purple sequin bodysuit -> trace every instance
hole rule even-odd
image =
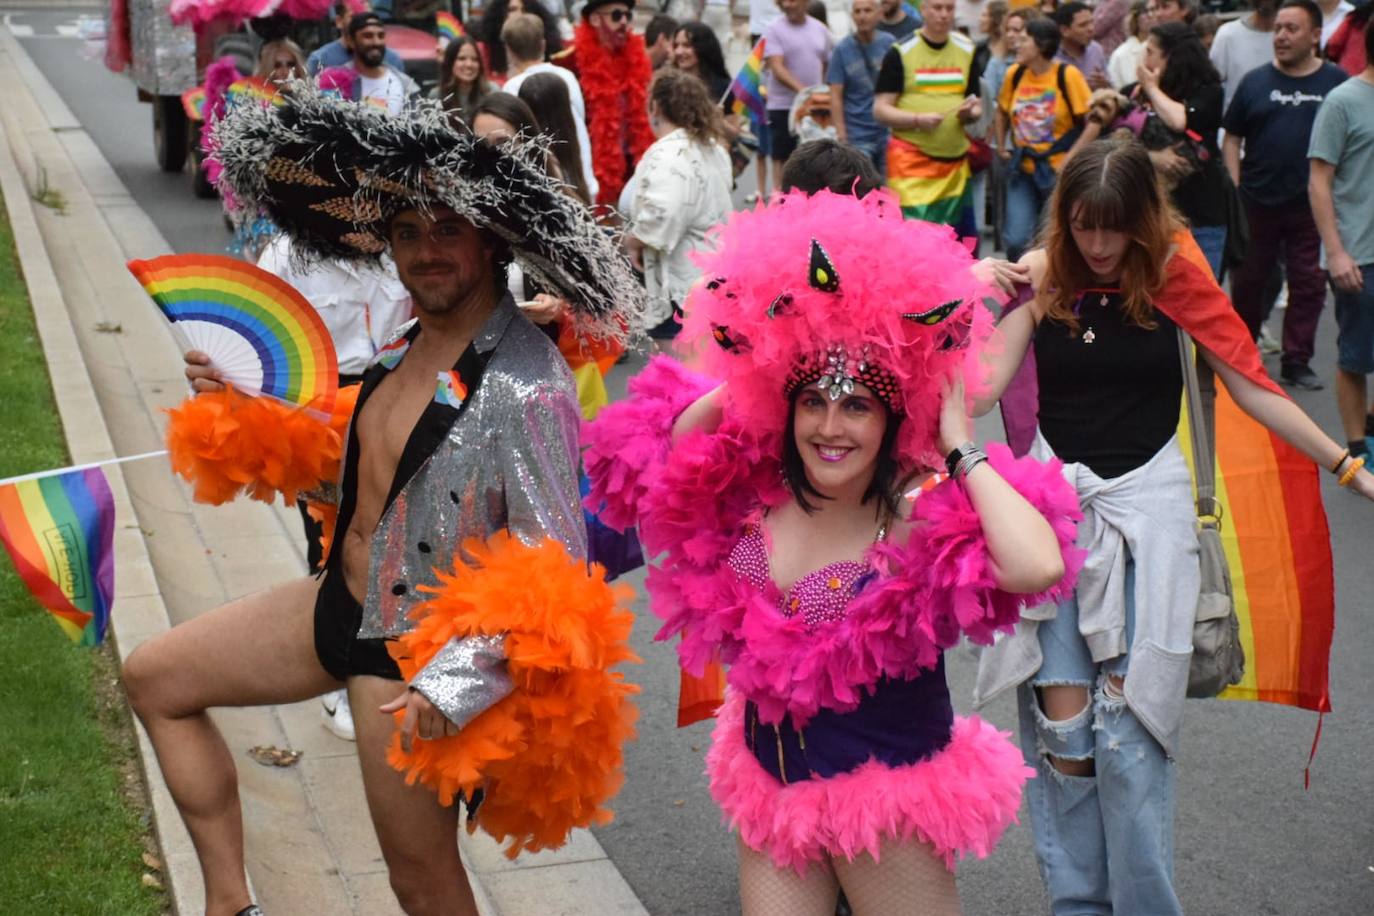
[[[800,729],[796,729],[788,716],[776,726],[760,721],[756,704],[747,702],[744,723],[746,744],[766,771],[784,783],[848,772],[874,758],[890,766],[914,763],[941,750],[949,741],[953,716],[941,658],[935,667],[910,680],[882,679],[861,700],[856,709],[843,713],[823,708]],[[775,596],[778,611],[788,617],[800,614],[810,632],[841,622],[851,601],[877,574],[869,562],[840,561],[801,576],[784,594],[771,581],[768,533],[760,520],[750,521],[728,557],[729,566],[742,578],[765,593]]]

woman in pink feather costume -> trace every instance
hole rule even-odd
[[[1055,465],[1013,458],[1004,447],[971,444],[964,383],[979,389],[976,373],[990,321],[972,259],[948,228],[903,219],[896,201],[882,192],[860,199],[823,192],[811,198],[795,193],[731,218],[702,262],[704,280],[689,297],[682,340],[705,351],[703,376],[661,356],[631,383],[631,399],[607,408],[585,433],[592,507],[608,525],[638,525],[647,554],[662,557],[647,581],[664,640],[678,635],[681,666],[697,676],[716,658],[729,665],[728,688],[706,762],[713,795],[739,836],[741,897],[746,915],[831,916],[841,886],[857,914],[959,911],[952,867],[961,854],[987,855],[1018,811],[1023,783],[1032,773],[1006,735],[977,719],[953,716],[941,656],[963,634],[982,644],[1013,625],[1023,605],[1067,592],[1080,557],[1073,545],[1078,502]],[[938,484],[930,469],[947,466],[952,477]]]

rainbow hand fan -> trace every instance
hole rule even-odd
[[[221,255],[190,254],[129,261],[127,266],[169,321],[184,348],[204,351],[226,381],[245,393],[264,395],[327,413],[333,410],[337,387],[337,360],[330,334],[316,310],[296,289],[272,274],[249,263]]]
[[[438,37],[446,39],[451,41],[466,34],[462,25],[452,12],[442,10],[435,13],[435,20]]]

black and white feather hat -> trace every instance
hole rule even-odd
[[[245,210],[263,212],[295,240],[294,249],[308,258],[374,259],[386,249],[386,225],[395,214],[410,207],[425,212],[444,206],[505,241],[526,273],[569,303],[583,328],[597,336],[623,338],[627,328],[638,327],[645,297],[616,241],[580,203],[567,196],[542,167],[547,149],[537,140],[499,147],[454,129],[438,103],[422,102],[400,116],[297,83],[278,106],[236,105],[215,125],[214,142],[223,171],[219,182]]]

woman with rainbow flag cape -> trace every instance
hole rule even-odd
[[[732,217],[721,229],[716,250],[700,259],[707,281],[692,290],[680,341],[702,347],[705,376],[660,355],[630,385],[630,400],[608,406],[584,434],[592,507],[609,525],[637,525],[648,555],[664,554],[647,579],[654,613],[664,621],[658,639],[678,638],[682,669],[699,678],[717,659],[729,666],[727,691],[706,761],[712,795],[738,833],[744,914],[832,914],[841,886],[857,914],[959,911],[952,864],[963,854],[987,855],[1017,811],[1028,770],[1008,737],[978,719],[953,716],[941,654],[965,635],[984,644],[1013,624],[1023,603],[1067,594],[1073,583],[1076,501],[1055,463],[1013,458],[1003,446],[973,446],[960,376],[974,371],[992,320],[980,301],[991,289],[973,277],[971,255],[948,228],[904,219],[891,194],[843,195],[795,191]],[[908,504],[901,494],[947,465],[953,475]],[[928,268],[915,275],[885,268],[913,256]]]
[[[1017,686],[1023,754],[1037,775],[1029,791],[1038,858],[1054,912],[1181,913],[1172,878],[1175,765],[1200,590],[1198,520],[1187,457],[1178,443],[1184,376],[1179,334],[1187,334],[1230,393],[1216,402],[1217,446],[1231,569],[1250,668],[1237,694],[1327,710],[1326,673],[1332,626],[1332,579],[1329,537],[1313,460],[1365,497],[1374,497],[1374,478],[1315,425],[1266,375],[1253,342],[1193,240],[1162,194],[1144,148],[1133,140],[1092,142],[1066,165],[1050,201],[1044,249],[1027,254],[1036,291],[1030,302],[1002,318],[1000,347],[989,349],[992,381],[979,406],[989,408],[1021,369],[1039,392],[1008,391],[1008,433],[1035,457],[1060,459],[1084,512],[1077,543],[1089,552],[1073,596],[1026,610],[1013,633],[982,653],[974,702],[981,704]]]

